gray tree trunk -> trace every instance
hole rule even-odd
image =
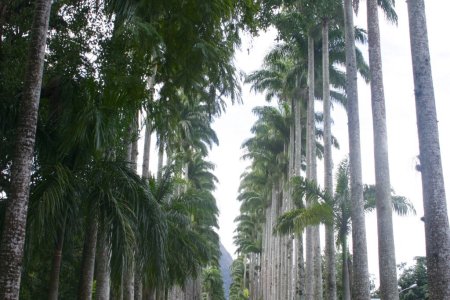
[[[375,162],[377,216],[378,240],[379,273],[380,277],[380,290],[382,299],[391,300],[399,300],[396,266],[392,213],[391,194],[386,121],[381,52],[378,13],[378,5],[377,0],[367,0],[367,15],[369,51],[369,57],[371,81],[371,91]]]
[[[11,173],[10,197],[7,201],[2,234],[0,241],[0,299],[19,299],[19,294],[26,229],[31,168],[35,139],[43,71],[45,50],[51,4],[51,0],[36,0],[35,12],[31,32],[31,40],[25,82],[19,110],[15,147]]]
[[[141,270],[139,270],[136,266],[135,271],[135,276],[134,295],[134,300],[141,300],[143,296],[142,292],[143,288],[142,275]]]
[[[273,183],[272,190],[271,218],[271,223],[269,229],[270,245],[269,243],[270,251],[270,257],[269,261],[270,271],[271,272],[269,281],[270,285],[270,294],[268,299],[276,300],[276,256],[277,255],[276,250],[276,237],[272,234],[273,228],[275,224],[277,216],[276,214],[277,206],[277,197],[278,191],[276,183]]]
[[[94,272],[96,251],[97,237],[98,227],[97,220],[95,216],[91,215],[88,220],[87,225],[83,251],[81,270],[81,277],[79,287],[78,300],[88,300],[92,299],[92,292]]]
[[[110,296],[110,253],[109,240],[108,235],[105,229],[101,229],[98,234],[98,238],[96,266],[96,300],[108,300]]]
[[[350,286],[351,288],[350,281],[350,275],[348,261],[348,257],[347,240],[346,236],[343,237],[342,246],[342,276],[343,296],[343,300],[351,300],[351,291]]]
[[[313,147],[315,145],[314,102],[314,40],[308,35],[308,92],[307,115],[307,147],[306,151],[307,159],[307,172],[306,176],[309,180],[313,180],[313,174],[315,167],[312,157],[315,157]],[[305,300],[314,300],[315,285],[314,276],[314,236],[312,227],[308,226],[306,229],[306,289]],[[306,203],[307,207],[310,203]]]
[[[129,257],[128,262],[124,267],[125,268],[124,273],[123,287],[124,291],[123,298],[126,300],[134,300],[135,296],[135,257]],[[138,145],[138,139],[137,134],[139,126],[139,111],[137,111],[134,119],[132,125],[132,136],[131,147],[131,151],[129,159],[130,160],[132,169],[137,172]],[[140,253],[137,251],[135,251],[135,254]]]
[[[303,235],[300,233],[295,236],[295,249],[296,253],[295,257],[296,261],[296,274],[295,283],[293,287],[295,289],[293,294],[295,295],[294,299],[302,300],[305,299],[306,289],[305,282],[306,284],[305,269],[304,257],[303,244]],[[297,99],[297,100],[293,102],[294,107],[293,112],[294,110],[295,141],[294,146],[294,176],[301,176],[301,158],[302,156],[301,151],[302,147],[301,138],[302,134],[301,121],[301,99]]]
[[[329,70],[329,40],[328,36],[329,28],[328,19],[323,19],[322,30],[322,41],[323,87],[323,95],[324,137],[324,174],[325,190],[332,195],[333,193],[333,166],[332,151],[331,128],[331,112],[330,93]],[[336,268],[334,232],[333,226],[327,225],[325,229],[326,238],[325,242],[326,262],[326,299],[331,300],[337,300],[336,275]]]
[[[314,299],[318,300],[322,300],[323,298],[323,291],[322,268],[322,257],[321,252],[320,235],[319,226],[315,226],[313,227],[314,245],[314,276],[315,286]]]
[[[65,221],[58,235],[53,258],[52,268],[50,276],[49,296],[48,299],[51,300],[57,300],[59,291],[59,281],[62,259],[62,252],[64,243],[65,231]]]
[[[437,300],[450,299],[450,234],[446,201],[445,188],[443,176],[435,101],[430,58],[424,0],[419,0],[407,0],[409,21],[411,49],[414,80],[416,109],[420,154],[420,167],[422,178],[423,199],[424,205],[427,264],[430,299]]]
[[[348,117],[350,174],[351,180],[351,195],[352,209],[351,213],[352,225],[353,256],[354,260],[353,295],[355,299],[362,300],[370,299],[370,292],[368,268],[367,247],[363,195],[360,141],[360,133],[357,82],[357,73],[355,49],[355,43],[352,2],[351,0],[344,0],[345,33],[346,57],[346,73],[347,79],[346,90],[348,103],[347,108]]]

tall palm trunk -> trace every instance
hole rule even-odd
[[[18,299],[19,294],[24,248],[29,194],[30,176],[38,114],[44,64],[44,58],[51,4],[51,0],[36,0],[35,12],[31,34],[31,39],[27,69],[23,93],[19,109],[15,149],[11,173],[10,197],[7,202],[4,218],[3,230],[0,241],[0,299]]]
[[[136,269],[135,260],[135,255],[129,258],[128,262],[125,266],[124,291],[124,300],[134,300],[135,296],[135,267]],[[131,166],[134,172],[137,172],[138,145],[138,139],[137,134],[139,126],[139,111],[137,111],[134,119],[132,123],[132,139],[130,147],[131,147],[131,151],[129,159],[130,163],[131,161]],[[136,256],[139,252],[136,248],[134,252]]]
[[[98,226],[96,217],[94,215],[90,215],[87,224],[87,228],[85,236],[84,246],[83,250],[81,270],[81,277],[79,286],[78,300],[88,300],[92,299],[92,292],[94,272],[97,238]]]
[[[272,184],[272,193],[271,216],[271,223],[269,229],[270,245],[269,243],[270,251],[270,257],[269,261],[270,269],[270,277],[269,281],[270,285],[270,293],[268,299],[276,300],[276,271],[276,237],[272,233],[273,228],[276,222],[277,214],[276,215],[277,205],[277,196],[278,192],[277,185],[274,181]]]
[[[296,274],[295,283],[293,286],[294,291],[293,295],[295,295],[294,299],[298,299],[301,300],[305,299],[305,269],[303,247],[303,234],[300,233],[295,236],[295,250],[296,252],[294,256],[296,260]],[[302,134],[301,119],[301,103],[300,99],[293,102],[294,110],[294,129],[295,133],[294,154],[294,176],[301,176],[301,150],[302,146],[301,139]]]
[[[328,37],[329,29],[329,24],[328,19],[324,19],[322,25],[322,40],[323,88],[323,100],[324,132],[324,174],[325,190],[331,195],[333,192],[333,171],[331,129],[331,114],[330,93],[329,70],[329,41]],[[332,300],[336,300],[337,296],[336,285],[336,274],[335,266],[336,262],[335,258],[334,235],[334,230],[332,225],[326,225],[326,265],[327,299]]]
[[[313,181],[317,180],[316,146],[315,121],[315,110],[314,106],[315,98],[315,93],[314,89],[315,85],[315,76],[314,40],[310,35],[308,38],[308,83],[309,87],[308,106],[308,128],[309,136],[308,140],[310,149],[309,154],[308,170],[309,168],[308,178]],[[311,232],[312,238],[312,248],[306,248],[310,250],[312,249],[313,279],[312,283],[314,299],[317,300],[321,300],[323,296],[322,281],[321,258],[320,235],[319,226],[313,226]]]
[[[414,80],[416,109],[420,154],[420,167],[422,178],[423,200],[424,204],[425,222],[426,248],[430,299],[450,299],[450,234],[440,150],[438,128],[429,49],[424,1],[420,0],[407,0],[409,21],[411,49]]]
[[[320,235],[319,226],[314,226],[313,229],[314,243],[313,241],[314,247],[314,280],[315,284],[314,299],[317,300],[322,300],[323,298],[323,291],[322,268],[322,257],[321,252]]]
[[[57,300],[59,291],[59,281],[62,259],[62,252],[64,243],[65,231],[65,219],[62,226],[59,232],[56,244],[53,258],[52,269],[50,275],[49,297],[47,298],[50,300]]]
[[[108,235],[105,229],[101,229],[98,234],[98,238],[96,266],[96,300],[108,300],[110,296],[110,253],[109,240]]]
[[[380,284],[381,298],[388,300],[399,300],[396,267],[395,250],[393,229],[390,179],[388,151],[384,90],[383,83],[382,64],[377,0],[367,0],[367,21],[368,27],[369,57],[371,80],[372,117],[373,119],[374,143],[376,186],[377,221],[378,233],[378,243]]]
[[[347,238],[348,237],[344,236],[343,235],[342,240],[342,271],[342,275],[343,295],[343,300],[351,300],[350,278],[350,274],[348,260]]]
[[[353,16],[352,0],[344,0],[345,33],[346,71],[347,80],[346,89],[348,105],[347,106],[348,118],[350,171],[351,183],[351,195],[352,209],[351,213],[354,266],[353,294],[355,299],[362,300],[370,299],[369,292],[370,291],[368,269],[367,246],[364,211],[363,192],[361,162],[360,137],[359,112],[358,105],[357,78]]]
[[[292,197],[292,190],[290,186],[290,181],[295,174],[295,112],[296,114],[295,106],[295,100],[293,97],[291,100],[291,120],[289,140],[289,156],[289,170],[288,177],[285,183],[286,190],[287,204],[286,210],[289,211],[293,209],[294,205]],[[286,239],[286,299],[293,300],[295,293],[296,271],[296,265],[295,256],[293,252],[294,246],[294,240],[292,232]]]
[[[315,141],[315,136],[314,132],[315,128],[314,121],[314,40],[308,35],[308,92],[307,115],[307,172],[306,176],[309,180],[313,180],[313,173],[315,158],[313,161],[314,154],[313,145]],[[314,244],[313,228],[309,225],[306,230],[306,289],[305,300],[314,300],[315,285],[314,276]],[[306,203],[307,207],[310,203]]]

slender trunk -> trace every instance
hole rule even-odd
[[[322,259],[321,252],[320,235],[319,226],[314,226],[313,228],[314,244],[314,273],[315,279],[314,277],[315,285],[315,297],[313,297],[317,300],[322,300],[323,298],[323,291],[322,268]]]
[[[352,1],[350,0],[344,0],[345,33],[346,57],[346,70],[347,80],[346,89],[348,105],[347,104],[348,121],[350,162],[351,192],[352,211],[351,211],[354,266],[353,275],[354,273],[353,288],[354,298],[360,300],[370,299],[370,292],[368,269],[367,247],[366,236],[363,194],[360,141],[360,132],[357,85],[357,74],[355,48]]]
[[[138,140],[139,120],[139,111],[137,111],[135,115],[135,117],[132,124],[132,138],[131,147],[130,160],[132,165],[132,169],[136,172],[137,172],[137,167],[138,149]]]
[[[331,196],[333,193],[333,169],[332,150],[331,127],[331,112],[330,93],[329,70],[329,40],[328,36],[329,30],[329,24],[328,19],[324,19],[322,26],[322,43],[323,85],[323,105],[324,127],[324,175],[325,189]],[[326,239],[325,245],[326,251],[326,283],[327,281],[326,299],[331,300],[336,300],[337,298],[335,261],[334,231],[332,225],[327,225],[325,229]]]
[[[247,279],[246,281],[247,273],[247,257],[246,259],[247,255],[245,254],[243,254],[243,263],[244,267],[243,282],[243,287],[245,290],[247,283]]]
[[[14,154],[11,173],[10,198],[7,202],[3,226],[3,230],[0,241],[0,299],[18,299],[19,295],[24,248],[29,194],[30,176],[38,114],[44,64],[44,58],[51,4],[51,0],[36,0],[33,24],[31,31],[31,40],[25,82],[19,110]]]
[[[350,275],[348,265],[348,255],[347,244],[347,240],[346,236],[344,236],[342,242],[342,275],[343,295],[343,300],[351,300],[350,277]]]
[[[396,268],[395,251],[392,216],[391,193],[387,137],[385,104],[382,68],[382,64],[377,0],[367,0],[367,15],[369,50],[369,57],[371,81],[372,116],[373,120],[375,165],[377,215],[379,266],[380,286],[381,298],[388,300],[399,300]]]
[[[306,177],[310,180],[314,180],[315,164],[314,166],[315,158],[315,154],[313,148],[313,143],[315,146],[315,140],[314,107],[314,40],[308,35],[308,93],[307,116],[307,170]],[[314,235],[312,226],[308,226],[306,230],[306,295],[306,300],[313,300],[314,298],[315,287],[314,274]],[[307,203],[305,204],[308,206],[311,204]]]
[[[56,244],[55,249],[50,277],[50,282],[49,293],[48,300],[57,300],[59,291],[59,279],[61,267],[62,257],[62,252],[64,243],[65,231],[65,219],[62,227],[59,232]]]
[[[141,272],[139,272],[138,268],[136,268],[135,273],[135,277],[134,296],[134,300],[141,300],[143,295],[142,294],[143,285],[142,281]]]
[[[423,199],[424,205],[427,264],[430,299],[450,299],[450,234],[440,149],[438,128],[430,58],[424,0],[407,0],[408,10],[411,48],[415,93],[416,111],[420,153],[420,167],[422,178]]]
[[[94,272],[95,260],[98,227],[96,217],[92,215],[90,215],[87,224],[87,229],[85,237],[82,260],[81,271],[81,277],[79,286],[78,300],[90,300],[92,297],[92,292]]]
[[[134,283],[135,267],[134,260],[132,257],[125,267],[125,274],[124,272],[125,277],[123,281],[124,283],[123,289],[124,289],[123,299],[126,300],[134,300]]]
[[[278,192],[276,183],[272,183],[272,194],[271,217],[271,223],[269,229],[270,243],[269,248],[270,246],[270,260],[269,258],[270,272],[271,272],[269,281],[271,289],[270,294],[268,299],[272,299],[275,300],[276,290],[276,236],[272,235],[272,230],[274,226],[276,221],[277,199],[277,194]]]
[[[150,160],[150,150],[151,144],[152,126],[151,121],[149,117],[147,112],[145,133],[144,140],[143,159],[142,172],[142,176],[145,180],[146,179],[150,178],[149,164]]]
[[[295,236],[295,249],[296,253],[295,257],[296,261],[296,274],[295,283],[293,287],[295,289],[293,295],[295,295],[293,299],[304,300],[305,298],[306,290],[305,282],[306,284],[305,269],[304,257],[303,248],[303,235],[300,233]],[[294,106],[294,124],[295,128],[294,159],[294,176],[301,176],[301,156],[302,158],[301,150],[302,146],[301,141],[302,132],[301,123],[301,99],[297,99],[297,100],[293,102]]]
[[[136,255],[129,257],[128,262],[124,267],[125,267],[124,273],[125,277],[123,281],[123,296],[125,300],[134,300],[135,296],[134,297],[135,291],[134,292],[135,282],[135,256],[140,252],[135,250],[134,253]],[[131,149],[129,160],[131,163],[131,167],[136,173],[137,171],[138,147],[138,136],[137,136],[139,125],[139,111],[137,111],[133,120],[131,130],[132,134],[132,138],[131,142],[129,146]]]
[[[97,261],[96,270],[96,300],[108,300],[110,296],[110,253],[109,240],[108,235],[105,229],[100,229],[98,235],[97,256],[96,263]]]
[[[295,175],[295,116],[296,110],[295,108],[296,102],[293,97],[291,100],[291,109],[292,113],[291,118],[289,149],[289,170],[288,179],[286,183],[287,189],[287,196],[288,200],[287,209],[289,211],[293,209],[294,205],[292,197],[292,191],[290,181]],[[296,271],[296,264],[294,252],[294,234],[290,233],[287,239],[287,271],[286,269],[287,277],[287,300],[293,300],[295,293]]]
[[[296,245],[296,251],[297,273],[297,280],[296,285],[295,298],[293,299],[300,300],[304,300],[306,296],[306,287],[305,283],[306,281],[306,277],[304,257],[303,236],[302,234],[298,234],[295,239]]]

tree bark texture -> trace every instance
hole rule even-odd
[[[88,300],[92,299],[92,292],[94,272],[97,239],[98,225],[95,216],[91,215],[87,222],[87,227],[84,244],[82,260],[81,271],[81,276],[79,285],[79,289],[78,300]]]
[[[2,234],[0,241],[0,299],[19,299],[20,283],[23,259],[30,184],[31,169],[35,138],[42,82],[47,34],[51,5],[51,0],[37,0],[31,32],[31,40],[25,82],[19,110],[15,147],[11,173],[10,197],[7,201]]]
[[[416,111],[420,153],[420,167],[422,178],[423,199],[424,205],[427,264],[430,299],[437,300],[450,299],[450,234],[446,201],[445,188],[442,168],[435,100],[430,58],[424,0],[407,0],[408,8],[411,50],[414,80]]]
[[[324,175],[325,189],[331,196],[333,193],[333,162],[332,155],[331,122],[330,84],[329,77],[329,23],[327,19],[324,19],[322,26],[322,50],[323,80],[323,101],[324,131]],[[336,275],[336,268],[334,232],[333,226],[327,225],[325,230],[326,240],[325,238],[326,262],[326,299],[331,300],[337,300]]]
[[[58,235],[57,241],[55,246],[55,250],[53,258],[52,268],[50,276],[49,296],[48,299],[51,300],[57,300],[59,291],[59,279],[61,267],[62,259],[62,252],[64,243],[65,229],[65,221]]]
[[[319,226],[314,226],[313,229],[314,243],[313,241],[314,247],[314,280],[315,284],[314,299],[317,300],[322,300],[323,298],[323,291],[322,268],[322,257],[321,252],[320,235]]]
[[[388,300],[399,300],[396,266],[392,213],[390,176],[389,167],[388,148],[386,118],[382,66],[378,12],[378,5],[377,0],[367,0],[367,21],[368,27],[369,59],[371,80],[370,84],[371,88],[372,112],[374,140],[375,169],[376,181],[377,224],[378,232],[378,248],[379,264],[380,286],[381,298]]]
[[[347,239],[344,235],[342,243],[342,276],[343,296],[343,300],[351,300],[351,294],[350,275],[348,261]]]
[[[307,171],[306,178],[314,181],[315,167],[314,163],[315,159],[313,159],[315,150],[313,146],[315,143],[314,104],[314,40],[308,35],[308,92],[307,115],[307,147],[306,151],[307,159]],[[306,229],[306,289],[305,300],[313,300],[315,291],[314,262],[314,236],[313,227],[309,226]],[[306,203],[307,207],[310,203]]]
[[[96,300],[108,300],[110,296],[110,253],[109,240],[108,235],[105,229],[100,229],[98,235],[97,253],[96,266]]]
[[[295,298],[293,299],[304,300],[305,299],[306,289],[305,264],[304,260],[303,235],[298,233],[295,237],[295,248],[296,270],[296,275],[294,287],[295,291],[294,292]],[[294,107],[294,123],[295,127],[294,160],[294,176],[301,176],[301,159],[302,155],[301,152],[302,146],[301,139],[302,135],[301,120],[301,99],[297,99],[293,101]]]
[[[353,299],[362,300],[370,299],[370,292],[368,268],[367,247],[363,195],[362,172],[361,161],[359,116],[357,82],[357,74],[353,17],[352,0],[344,0],[345,34],[346,69],[347,83],[346,83],[348,123],[349,139],[349,154],[350,167],[352,212],[351,210],[353,251],[354,262]]]

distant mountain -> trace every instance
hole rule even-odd
[[[230,270],[233,260],[230,254],[222,244],[221,242],[220,245],[220,252],[221,250],[220,265],[221,271],[224,285],[225,295],[226,299],[229,299],[229,289],[231,282],[231,272]]]

